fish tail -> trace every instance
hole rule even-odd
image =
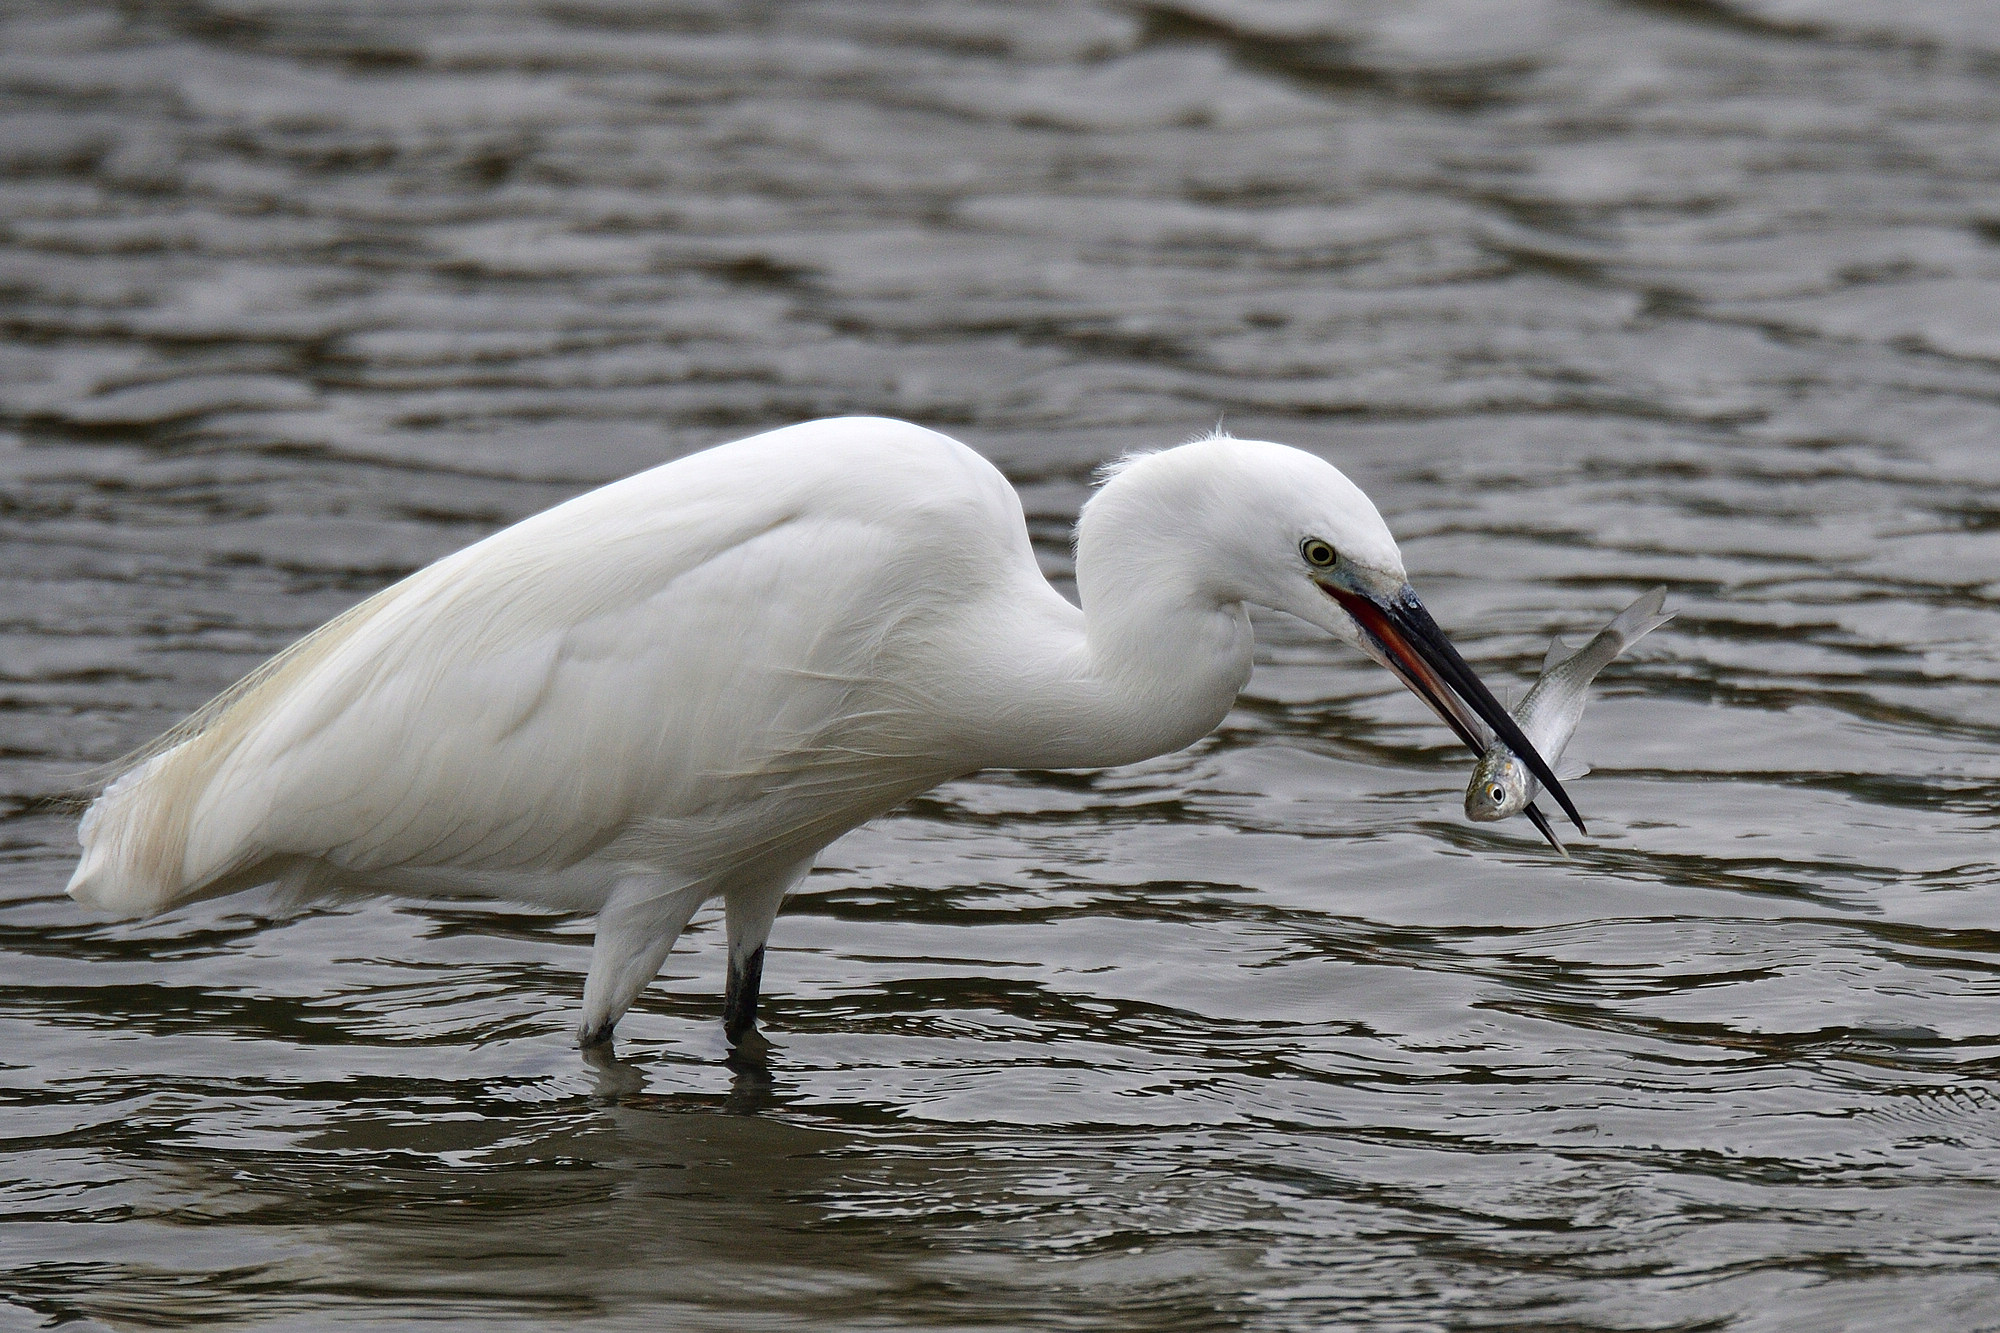
[[[1616,617],[1606,629],[1610,632],[1616,632],[1621,638],[1620,652],[1643,636],[1674,618],[1675,612],[1663,610],[1666,587],[1659,586],[1642,595]]]
[[[1641,595],[1571,658],[1577,669],[1583,672],[1586,680],[1590,679],[1640,638],[1673,618],[1675,613],[1663,610],[1666,588],[1661,585]]]

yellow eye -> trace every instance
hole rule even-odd
[[[1337,559],[1337,554],[1332,546],[1323,540],[1315,538],[1307,538],[1300,546],[1302,557],[1312,566],[1323,568],[1333,565]]]

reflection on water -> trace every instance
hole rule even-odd
[[[1831,0],[1519,4],[1502,24],[1458,4],[861,5],[60,3],[23,0],[0,19],[0,1090],[0,1324],[793,1328],[1965,1328],[2000,1325],[2000,911],[1992,862],[2000,794],[2000,192],[2000,19],[1986,6]],[[720,1037],[720,922],[703,919],[601,1060],[570,1047],[590,923],[528,908],[369,902],[285,915],[250,897],[132,925],[87,921],[60,897],[74,832],[43,800],[384,581],[593,483],[764,426],[849,410],[912,416],[975,442],[1020,484],[1047,570],[1067,575],[1067,530],[1098,460],[1226,425],[1327,452],[1379,499],[1435,612],[1484,671],[1524,689],[1546,646],[1665,582],[1680,616],[1607,671],[1576,744],[1593,835],[1556,862],[1523,824],[1469,825],[1458,808],[1469,760],[1383,673],[1293,625],[1261,623],[1258,676],[1220,733],[1184,754],[1105,774],[988,774],[927,796],[834,846],[779,921],[766,974],[769,1049],[730,1063]]]

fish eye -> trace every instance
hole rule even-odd
[[[1488,794],[1491,800],[1496,804],[1500,804],[1504,802],[1505,796],[1505,791],[1500,785],[1494,784],[1488,788]]]
[[[1303,558],[1312,566],[1323,568],[1333,565],[1337,559],[1337,554],[1334,548],[1324,540],[1316,538],[1307,538],[1302,543],[1300,549]]]

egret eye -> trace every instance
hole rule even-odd
[[[1333,565],[1337,559],[1337,554],[1333,547],[1323,540],[1316,538],[1309,538],[1302,542],[1300,549],[1303,557],[1311,566],[1323,568]]]

